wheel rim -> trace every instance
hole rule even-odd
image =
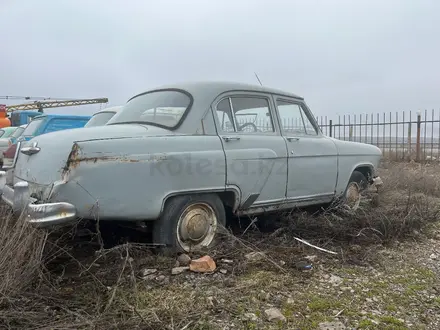
[[[182,212],[177,225],[177,239],[182,249],[188,252],[192,250],[195,250],[209,246],[214,239],[217,228],[218,221],[215,212],[211,206],[205,203],[197,203],[190,205]]]
[[[352,210],[355,210],[359,207],[360,203],[361,196],[360,189],[359,185],[355,182],[351,182],[348,186],[347,188],[346,195],[346,200],[345,204],[348,208]]]

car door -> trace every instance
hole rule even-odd
[[[290,98],[278,96],[274,96],[280,126],[282,134],[286,142],[288,153],[288,173],[286,194],[287,200],[297,200],[330,199],[334,196],[337,179],[338,169],[338,157],[336,147],[332,140],[322,135],[311,113],[304,102]]]
[[[240,209],[246,209],[252,206],[279,202],[285,200],[285,195],[287,175],[287,151],[284,139],[281,135],[274,114],[274,104],[270,95],[250,92],[246,93],[233,93],[225,94],[214,103],[215,119],[218,133],[222,142],[226,160],[226,186],[237,186],[241,192]]]

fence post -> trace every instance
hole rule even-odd
[[[349,141],[352,141],[353,132],[353,128],[351,124],[349,127]]]
[[[408,147],[408,155],[410,162],[412,159],[412,143],[411,138],[412,140],[411,131],[412,124],[411,123],[411,118],[408,127],[408,135],[407,139]]]
[[[332,133],[333,129],[332,121],[330,118],[329,123],[329,128],[330,132],[329,136],[332,137]]]
[[[420,139],[421,133],[421,115],[420,110],[417,114],[417,124],[416,143],[416,161],[419,162],[420,162],[420,155],[421,147],[420,143],[421,143]]]

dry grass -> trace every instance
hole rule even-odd
[[[0,226],[0,286],[3,299],[0,308],[0,327],[14,329],[228,329],[276,329],[285,328],[316,329],[320,322],[338,320],[351,327],[384,329],[435,328],[439,326],[440,300],[436,299],[434,288],[439,287],[438,274],[430,265],[419,262],[420,256],[430,252],[414,249],[414,242],[426,248],[426,236],[435,235],[440,202],[440,166],[385,162],[381,167],[380,174],[384,182],[378,206],[372,206],[371,193],[367,195],[359,211],[351,214],[341,210],[330,210],[313,215],[303,212],[283,216],[272,233],[264,233],[247,223],[216,250],[210,252],[221,269],[228,272],[205,275],[188,273],[176,276],[169,275],[176,260],[157,255],[140,244],[124,244],[108,250],[97,251],[85,242],[68,241],[61,244],[58,237],[56,242],[27,227],[22,221],[14,222],[8,216]],[[265,322],[264,310],[272,306],[279,308],[288,320],[285,324]],[[311,254],[316,254],[313,272],[300,272],[295,267],[296,262]],[[338,252],[337,256],[320,253],[294,240],[293,236],[301,237],[317,245]],[[266,258],[251,263],[243,256],[250,251],[265,251]],[[139,269],[155,268],[156,272],[143,278],[139,278]],[[344,283],[336,285],[329,283],[329,276],[340,276]],[[224,258],[233,260],[232,264],[222,262]]]
[[[4,209],[0,209],[1,216],[0,229],[0,300],[0,304],[6,303],[9,297],[16,297],[31,286],[39,275],[40,268],[42,264],[43,252],[46,240],[46,235],[30,227],[22,218],[16,219]]]

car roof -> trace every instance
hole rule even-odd
[[[56,118],[64,118],[81,119],[89,119],[92,117],[88,115],[80,116],[82,115],[72,115],[54,114],[43,114],[36,116],[31,120],[33,120],[45,117]]]
[[[98,113],[112,112],[116,113],[121,110],[123,106],[121,105],[122,106],[117,106],[109,107],[102,109],[94,113],[93,115],[100,114]]]
[[[188,92],[196,98],[203,95],[207,98],[214,98],[223,93],[231,91],[244,91],[261,92],[273,94],[283,95],[294,98],[303,100],[303,97],[286,91],[253,84],[223,81],[197,81],[193,82],[184,82],[159,86],[146,92],[164,89],[180,89]],[[133,97],[135,97],[145,93],[141,93]]]

